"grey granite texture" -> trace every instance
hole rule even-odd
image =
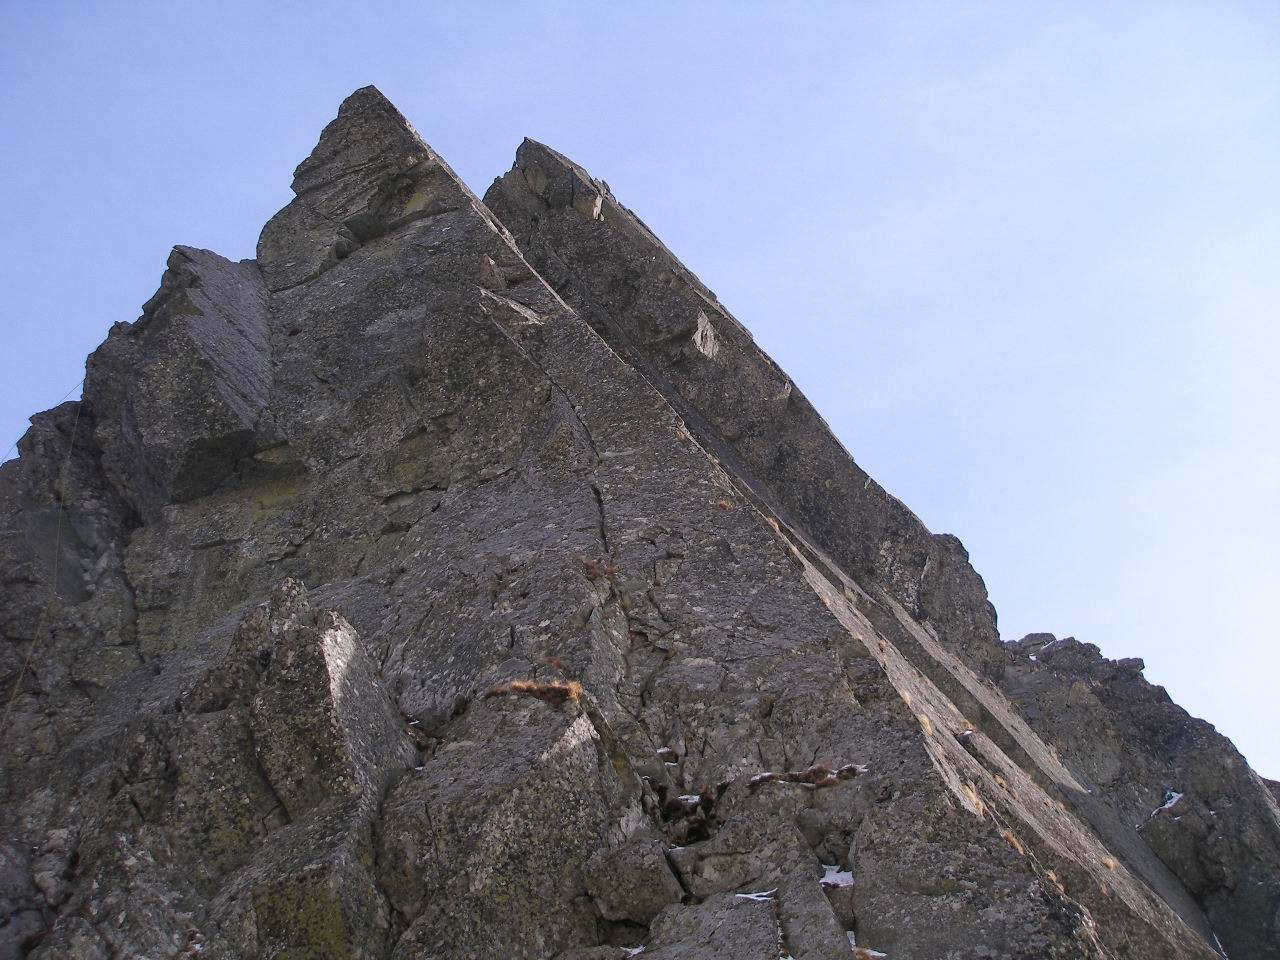
[[[715,299],[598,180],[531,141],[481,203],[375,89],[351,95],[294,176],[295,199],[267,224],[252,262],[176,247],[157,295],[90,358],[84,399],[35,417],[17,460],[0,467],[0,688],[6,703],[0,742],[0,958],[563,958],[567,960],[890,957],[894,960],[1216,957],[1215,933],[1235,960],[1277,958],[1277,801],[1220,736],[1161,701],[1130,664],[1064,651],[1029,661],[1028,644],[1001,645],[984,588],[957,539],[933,534],[856,466],[809,404]]]

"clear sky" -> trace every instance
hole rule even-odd
[[[169,247],[179,242],[250,258],[260,225],[289,198],[290,175],[349,91],[375,82],[479,194],[508,166],[523,135],[549,143],[600,176],[696,271],[803,388],[861,464],[935,529],[959,534],[987,582],[1007,640],[1042,629],[1098,644],[1109,657],[1143,656],[1149,678],[1232,737],[1261,773],[1280,778],[1276,550],[1280,530],[1280,3],[1262,2],[823,2],[465,3],[75,2],[0,0],[0,219],[0,447],[18,438],[28,416],[76,390],[85,358],[115,321],[132,320],[157,285]]]

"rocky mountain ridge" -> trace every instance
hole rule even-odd
[[[800,392],[714,297],[609,190],[570,160],[529,140],[480,202],[374,88],[353,93],[294,176],[295,199],[265,226],[253,262],[180,247],[136,324],[117,324],[89,362],[84,399],[35,417],[16,460],[0,468],[4,805],[0,820],[0,957],[574,958],[894,958],[1280,958],[1280,807],[1227,740],[1144,681],[1140,661],[1106,661],[1090,646],[1039,635],[1002,645],[982,582],[957,539],[933,534],[858,467]]]

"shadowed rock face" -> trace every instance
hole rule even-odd
[[[955,538],[933,535],[855,466],[807,402],[711,295],[601,184],[555,153],[528,141],[482,205],[375,89],[349,97],[293,180],[296,198],[265,227],[254,262],[177,247],[156,297],[91,357],[84,401],[37,416],[16,460],[0,468],[4,799],[0,817],[0,957],[587,958],[850,957],[856,946],[901,958],[1214,958],[1214,932],[1234,958],[1276,958],[1276,800],[1218,736],[1154,706],[1128,666],[1029,661],[1024,646],[1001,646],[981,582]],[[1176,803],[1134,828],[1136,810],[1167,789],[1214,809],[1185,827]],[[1094,763],[1091,742],[1131,757]]]
[[[1095,646],[1042,633],[1012,644],[1000,685],[1036,730],[1042,733],[1175,874],[1201,905],[1231,956],[1274,956],[1278,948],[1277,929],[1280,905],[1280,811],[1271,785],[1257,776],[1230,743],[1209,724],[1188,715],[1163,690],[1142,678],[1142,660],[1106,661]]]

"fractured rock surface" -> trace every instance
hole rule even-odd
[[[353,93],[294,176],[295,199],[265,227],[253,262],[179,247],[139,322],[118,325],[90,360],[84,400],[35,417],[16,460],[0,468],[4,800],[0,825],[0,958],[212,957],[223,958],[836,958],[880,952],[894,958],[1151,958],[1280,958],[1280,815],[1273,792],[1209,726],[1186,716],[1141,679],[1140,666],[1048,637],[1001,645],[982,583],[956,538],[935,535],[857,467],[803,396],[711,294],[599,180],[530,140],[481,203],[375,89]]]

